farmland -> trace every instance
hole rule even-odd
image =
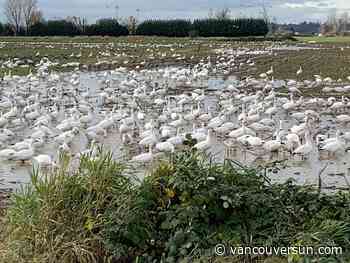
[[[1,224],[0,262],[206,262],[225,262],[212,251],[216,244],[255,246],[331,246],[344,248],[344,255],[330,255],[320,260],[349,260],[350,121],[350,38],[301,38],[287,40],[256,38],[254,42],[247,38],[178,38],[133,36],[111,37],[0,37],[0,44],[0,193]],[[253,258],[248,255],[227,258],[227,262],[297,262],[301,259],[310,260],[314,257],[292,254],[285,256]]]

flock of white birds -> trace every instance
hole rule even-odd
[[[209,57],[190,67],[166,67],[158,69],[130,70],[123,68],[97,73],[89,73],[89,77],[97,82],[95,86],[81,80],[87,73],[76,70],[70,73],[60,74],[48,71],[51,64],[48,59],[41,61],[37,73],[24,76],[13,76],[10,71],[3,79],[0,86],[0,164],[5,162],[20,165],[36,165],[40,167],[57,167],[58,152],[63,152],[77,158],[83,154],[89,153],[92,157],[97,154],[96,146],[105,144],[108,137],[108,143],[120,147],[132,147],[140,151],[129,158],[135,163],[148,164],[165,154],[181,149],[184,142],[189,136],[196,141],[195,148],[213,156],[219,156],[219,161],[225,158],[241,158],[247,152],[253,153],[256,157],[272,160],[284,158],[305,161],[312,155],[320,159],[330,159],[335,160],[339,157],[346,156],[350,141],[350,100],[342,94],[350,93],[350,87],[328,77],[317,76],[312,80],[297,80],[303,70],[302,66],[295,72],[295,80],[274,80],[274,67],[264,73],[260,74],[260,78],[247,77],[241,80],[234,80],[223,82],[217,87],[208,87],[208,81],[215,76],[227,76],[233,68],[254,67],[254,59],[248,59],[242,63],[242,58],[246,54],[252,54],[255,50],[224,50],[218,53],[215,64]],[[321,97],[303,97],[303,90],[318,89],[326,96]],[[85,143],[75,147],[77,139],[80,143],[83,137]],[[56,152],[47,152],[48,145]],[[326,95],[330,93],[340,95],[333,97]]]

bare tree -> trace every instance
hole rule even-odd
[[[274,33],[276,31],[276,27],[273,25],[275,21],[271,22],[271,19],[269,15],[267,7],[264,1],[265,0],[261,1],[261,14],[263,19],[268,27],[268,29],[270,33]]]
[[[268,27],[269,27],[269,31],[273,34],[277,33],[275,32],[278,31],[278,24],[277,19],[278,18],[274,17],[272,19],[272,23],[271,21],[267,23]],[[266,20],[265,21],[266,23]]]
[[[27,34],[29,32],[29,28],[33,25],[33,13],[37,11],[38,7],[37,6],[37,0],[22,0],[22,9],[24,24],[26,31]]]
[[[128,16],[127,23],[127,27],[129,31],[131,34],[135,34],[136,32],[138,21],[136,17],[132,16],[130,16],[129,18]]]
[[[209,9],[208,18],[210,19],[214,18],[214,12],[213,8],[211,8]]]
[[[12,25],[15,34],[16,36],[18,32],[19,33],[22,22],[22,15],[23,11],[22,4],[22,0],[6,0],[4,4],[4,13],[6,17],[9,24]]]
[[[74,16],[72,17],[70,17],[69,20],[70,21],[77,27],[75,28],[78,28],[80,32],[86,32],[87,23],[87,19],[85,18]]]
[[[328,26],[330,31],[329,33],[337,33],[339,28],[339,22],[337,18],[336,10],[330,10],[330,12],[327,18],[327,22],[326,22]]]
[[[339,31],[342,33],[348,32],[347,31],[348,29],[347,28],[349,20],[349,17],[348,12],[345,12],[340,15],[339,23],[340,25]]]
[[[42,22],[44,18],[43,15],[42,11],[40,9],[36,9],[32,14],[31,21],[33,25],[37,23]]]
[[[231,10],[227,7],[226,7],[222,9],[217,11],[215,15],[216,18],[219,19],[229,19],[230,17]]]

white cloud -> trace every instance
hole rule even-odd
[[[350,1],[348,0],[335,0],[335,4],[337,9],[350,9]]]
[[[337,6],[338,5],[334,2],[328,1],[306,1],[302,3],[289,3],[289,2],[282,4],[282,7],[293,8],[293,9],[302,8],[306,9],[306,8],[325,9],[336,8]]]

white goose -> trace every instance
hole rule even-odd
[[[236,138],[240,137],[244,135],[247,135],[256,136],[256,133],[251,129],[247,127],[246,126],[244,120],[242,123],[242,127],[239,128],[230,132],[228,135],[228,136],[232,138]]]
[[[56,166],[56,165],[51,156],[42,154],[43,155],[34,156],[32,162],[34,166],[40,168],[38,169],[52,167]]]
[[[333,157],[335,157],[336,153],[345,151],[345,147],[346,145],[345,140],[344,140],[340,137],[340,133],[341,132],[337,131],[336,136],[333,140],[330,140],[324,144],[321,148],[321,150],[325,150],[326,151]]]
[[[163,142],[157,143],[155,147],[158,151],[163,152],[172,152],[172,154],[175,150],[175,146],[171,143],[167,141]]]
[[[282,146],[282,142],[280,137],[278,133],[275,140],[266,141],[263,145],[263,149],[269,152],[278,152],[279,150]]]
[[[177,146],[183,144],[184,140],[184,137],[181,133],[180,135],[181,128],[178,128],[177,131],[177,135],[169,138],[168,140],[167,138],[167,142],[168,142],[174,145],[175,146]]]
[[[4,150],[0,150],[0,159],[9,160],[15,155],[16,151],[13,149],[2,149]]]
[[[159,142],[159,138],[158,133],[155,129],[152,129],[151,132],[150,136],[143,138],[139,143],[139,145],[143,146],[147,146],[151,147],[158,143]]]
[[[302,74],[303,72],[303,70],[301,66],[300,67],[299,69],[296,73],[297,77],[298,76]]]
[[[312,142],[310,130],[307,128],[305,131],[305,144],[301,145],[294,150],[293,153],[294,154],[301,155],[303,160],[305,157],[309,155],[313,150],[313,144]]]
[[[213,130],[214,129],[208,129],[207,139],[194,145],[194,149],[195,148],[200,151],[204,151],[208,150],[217,143],[217,138]]]
[[[140,154],[136,156],[135,156],[130,160],[133,162],[135,162],[145,164],[152,162],[154,159],[154,155],[152,151],[152,147],[149,147],[149,152]]]
[[[31,146],[27,149],[25,149],[15,152],[15,154],[10,158],[17,161],[21,161],[23,164],[26,160],[27,161],[31,160],[35,153],[34,154],[34,150],[32,146]]]

